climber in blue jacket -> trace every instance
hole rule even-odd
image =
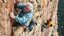
[[[15,17],[13,13],[10,13],[10,17],[16,21],[17,22],[21,24],[22,26],[23,24],[23,28],[27,28],[25,27],[28,26],[28,21],[32,18],[33,14],[33,5],[32,4],[28,2],[25,4],[19,3],[21,2],[16,2],[17,9],[18,8],[22,9],[21,10],[20,13],[16,16]]]

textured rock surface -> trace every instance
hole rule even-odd
[[[13,5],[11,4],[14,2],[11,0],[0,0],[0,36],[10,36],[10,31],[11,33],[10,28],[10,23],[9,12],[12,12],[12,10]],[[11,3],[10,4],[11,1],[13,2]],[[11,6],[11,5],[12,5],[12,6]]]
[[[29,0],[29,2],[31,2],[33,5],[34,6],[34,12],[33,12],[34,14],[32,19],[36,20],[38,24],[37,24],[37,26],[34,26],[34,28],[33,31],[29,32],[27,30],[26,32],[23,32],[22,36],[51,36],[53,34],[53,36],[58,36],[57,27],[58,27],[58,24],[57,24],[57,6],[58,6],[58,0],[37,0],[37,1],[36,0]],[[42,24],[41,25],[42,21],[49,19],[51,15],[52,15],[51,12],[53,13],[52,21],[55,23],[55,27],[53,27],[53,30],[52,27],[51,28],[44,28],[43,32],[41,32],[41,26]],[[26,34],[26,35],[23,35],[23,34]],[[25,3],[26,1],[24,1]],[[29,34],[27,35],[27,33]],[[40,17],[40,16],[42,16]],[[52,31],[53,31],[53,32]],[[19,35],[20,35],[20,34]]]
[[[32,19],[36,20],[37,23],[37,26],[35,24],[32,31],[31,32],[26,31],[26,32],[23,32],[19,34],[19,36],[50,36],[51,34],[53,34],[53,36],[58,36],[57,27],[58,27],[58,24],[57,24],[57,6],[58,6],[58,0],[27,0],[28,1],[32,3],[34,7],[34,10],[33,12],[34,14]],[[8,16],[9,12],[12,12],[13,11],[13,4],[12,4],[13,2],[11,3],[12,0],[4,0],[1,2],[1,0],[0,0],[0,36],[10,36],[10,33],[9,32],[10,32],[10,20],[9,20],[9,16]],[[53,13],[53,17],[52,18],[54,18],[52,19],[54,23],[56,24],[55,27],[53,27],[53,29],[52,28],[45,28],[43,29],[43,32],[41,32],[41,25],[42,25],[42,21],[46,20],[46,19],[49,19],[51,15],[51,11]],[[22,3],[26,3],[26,0],[21,0]],[[53,31],[52,33],[51,31]],[[20,31],[21,32],[22,30]],[[3,2],[5,2],[3,3]],[[50,31],[50,30],[52,30]],[[50,33],[51,32],[51,34]],[[12,6],[11,6],[12,5]],[[3,17],[4,16],[4,17]],[[49,34],[48,34],[49,33]],[[50,34],[50,35],[49,34]]]

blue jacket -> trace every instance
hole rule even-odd
[[[17,7],[21,9],[20,13],[18,13],[20,14],[13,19],[17,20],[15,21],[21,24],[22,25],[28,26],[28,21],[32,18],[33,14],[32,10],[29,12],[25,12],[23,11],[25,6],[27,5],[20,3],[19,3]]]

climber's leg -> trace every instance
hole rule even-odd
[[[14,25],[13,26],[17,28],[14,30],[14,32],[13,36],[18,36],[23,32],[26,27],[27,26],[22,25],[18,23],[14,23]]]
[[[41,28],[43,28],[42,31],[42,36],[46,36],[47,34],[47,30],[48,28],[44,26]]]
[[[28,28],[29,26],[29,31],[33,31],[32,30],[35,24],[36,26],[37,24],[37,22],[33,20],[31,20],[31,23],[30,21]]]
[[[15,31],[13,36],[18,36],[23,32],[23,28],[20,24],[20,27],[19,25]]]

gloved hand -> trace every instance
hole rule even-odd
[[[10,13],[10,18],[14,19],[15,17],[13,13]]]

